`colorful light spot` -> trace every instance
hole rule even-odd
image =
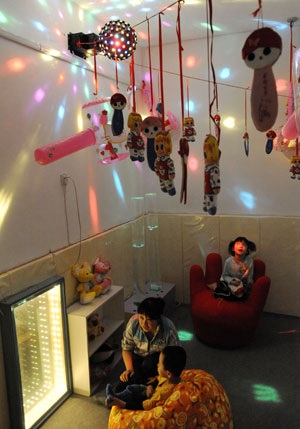
[[[287,80],[283,79],[280,79],[276,80],[276,88],[277,92],[283,92],[287,90],[288,88],[288,84]]]
[[[277,403],[281,402],[278,392],[276,389],[270,386],[260,384],[257,384],[253,385],[253,392],[256,400],[266,402],[273,402]]]
[[[77,116],[77,127],[79,132],[83,130],[83,120],[82,115],[80,112]]]
[[[15,72],[19,72],[23,70],[26,66],[25,62],[20,58],[13,58],[7,61],[7,66],[10,71]]]
[[[4,190],[2,190],[4,189],[0,190],[0,227],[1,227],[5,218],[12,200],[12,194],[10,194]]]
[[[144,80],[147,82],[150,82],[150,72],[146,72],[144,76]]]
[[[47,7],[48,6],[46,1],[44,0],[38,0],[38,1],[43,7]]]
[[[61,121],[64,117],[65,109],[63,105],[60,105],[58,111],[58,117]]]
[[[151,10],[151,8],[145,7],[144,7],[139,10],[142,12],[150,12]]]
[[[253,195],[251,193],[243,191],[240,191],[239,196],[242,203],[249,209],[253,209],[255,206],[255,199]]]
[[[114,93],[118,92],[117,89],[113,83],[110,83],[110,88],[112,93],[114,94]]]
[[[99,14],[102,12],[102,9],[98,8],[94,9],[90,12],[94,15]]]
[[[64,80],[64,75],[62,72],[59,76],[58,81],[59,84],[63,82]]]
[[[213,31],[219,32],[222,31],[220,27],[213,25],[212,28],[213,26]],[[210,24],[209,26],[206,22],[202,22],[201,25],[202,26],[206,28],[209,28],[210,30]]]
[[[85,84],[84,87],[84,92],[87,99],[89,99],[90,95],[89,90],[87,84]]]
[[[124,15],[128,18],[132,17],[133,15],[131,13],[127,13]]]
[[[228,128],[234,128],[235,126],[235,119],[232,117],[228,117],[222,121],[223,125]]]
[[[186,66],[189,68],[191,68],[195,66],[196,62],[195,56],[188,56],[186,60]]]
[[[89,188],[89,206],[91,219],[94,233],[97,233],[99,230],[99,225],[98,206],[97,199],[95,191],[93,187],[91,185]]]
[[[116,188],[119,195],[122,200],[125,201],[125,198],[123,188],[118,174],[114,169],[113,171],[113,177]]]
[[[145,33],[141,31],[137,33],[139,37],[143,40],[147,40],[148,39],[148,35]]]
[[[59,16],[63,21],[64,19],[64,17],[62,12],[59,8],[58,11],[57,10]]]
[[[71,71],[73,74],[77,74],[78,68],[76,65],[72,64],[71,67]]]
[[[5,15],[0,11],[0,23],[4,23],[8,22],[8,21]]]
[[[231,68],[223,68],[220,72],[219,74],[220,78],[225,79],[229,78],[231,74],[230,69]]]
[[[191,100],[190,99],[188,104],[186,101],[185,106],[185,110],[191,112],[193,112],[195,108],[194,102]]]
[[[33,21],[33,24],[35,28],[39,31],[43,32],[47,29],[46,28],[43,24],[38,21]]]
[[[197,171],[198,169],[199,162],[198,161],[195,157],[191,156],[188,159],[188,166],[191,171]]]
[[[192,340],[194,336],[193,333],[187,331],[181,330],[179,331],[178,332],[178,336],[180,341],[190,341]]]
[[[57,36],[61,36],[62,35],[61,31],[57,28],[55,28],[54,31]]]
[[[84,15],[83,10],[81,9],[79,9],[78,16],[79,16],[79,20],[82,21],[83,21]]]
[[[78,89],[76,84],[74,84],[73,87],[73,93],[76,94]]]
[[[171,27],[172,25],[166,21],[162,21],[162,24],[167,27]]]
[[[45,91],[42,89],[40,88],[36,90],[34,94],[34,97],[37,103],[40,103],[43,99],[45,95]]]
[[[73,13],[73,10],[72,5],[70,1],[67,1],[67,8],[70,15],[74,14]]]
[[[280,22],[271,20],[265,20],[264,18],[264,24],[268,25],[269,26],[274,27],[278,30],[282,30],[287,29],[289,25],[285,23]],[[259,21],[259,18],[253,18],[254,21]]]

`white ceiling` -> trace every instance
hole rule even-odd
[[[107,22],[113,19],[122,19],[131,24],[137,32],[139,46],[147,46],[147,23],[138,24],[145,20],[147,15],[150,20],[151,46],[158,45],[158,16],[150,18],[172,4],[174,5],[161,16],[163,23],[163,43],[177,42],[176,28],[177,12],[177,3],[173,0],[77,0],[76,3],[83,9],[91,12],[101,27]],[[258,8],[258,0],[213,0],[213,24],[218,27],[215,32],[215,36],[240,32],[250,33],[257,28],[257,19],[253,19],[252,12]],[[203,25],[206,21],[206,0],[186,0],[181,9],[181,26],[182,40],[205,38],[207,30]],[[271,27],[275,30],[283,30],[285,25],[288,32],[289,30],[288,18],[300,16],[300,0],[262,0],[263,8],[264,25]],[[299,28],[300,20],[294,24]],[[100,30],[95,29],[95,34]]]

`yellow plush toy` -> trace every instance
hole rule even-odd
[[[98,313],[93,313],[89,318],[88,316],[87,323],[88,339],[89,341],[93,341],[96,337],[101,335],[104,331],[104,327],[103,327],[99,317]]]
[[[72,270],[72,274],[79,282],[76,289],[80,294],[80,304],[87,304],[91,302],[95,297],[101,294],[102,290],[102,285],[92,285],[91,281],[94,275],[93,276],[91,265],[87,262],[85,262],[81,264],[81,266],[77,265],[73,265]]]

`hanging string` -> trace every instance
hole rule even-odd
[[[291,19],[290,26],[290,32],[291,36],[290,47],[290,82],[292,82],[292,70],[293,54],[293,29],[293,22]]]
[[[153,98],[153,90],[152,73],[151,54],[150,35],[150,29],[149,20],[147,17],[148,35],[148,47],[149,65],[150,83],[151,104],[151,107],[150,112],[154,111],[153,110],[154,99]]]
[[[117,59],[117,55],[115,55],[115,64],[116,80],[116,88],[119,89],[118,82],[118,74]]]
[[[245,89],[245,132],[247,132],[247,89]]]
[[[181,4],[182,3],[178,2],[178,7],[177,22],[176,29],[178,41],[179,57],[180,80],[180,84],[181,102],[182,123],[182,132],[184,132],[184,101],[183,80],[183,76],[182,57],[182,53],[183,49],[181,39],[181,25],[180,20]]]
[[[161,96],[161,100],[162,120],[162,128],[164,131],[165,127],[164,120],[165,116],[164,111],[164,101],[163,82],[163,61],[162,42],[162,33],[161,20],[161,16],[162,12],[160,13],[159,14],[159,52],[160,72],[160,76]]]
[[[262,4],[262,0],[258,0],[258,4],[259,6],[252,14],[252,15],[255,19],[256,16],[258,16],[257,20],[258,22],[258,28],[260,28],[260,24],[261,24],[263,28],[263,13]]]
[[[207,65],[208,71],[207,69],[208,75],[208,103],[210,103],[211,96],[210,95],[210,60],[209,41],[209,29],[208,24],[209,26],[208,19],[208,0],[206,0],[206,19],[207,25],[206,27],[207,31],[207,35],[206,39],[207,43]],[[209,134],[211,134],[211,128],[210,115],[208,116],[209,126]]]
[[[296,155],[298,158],[299,154],[299,147],[298,138],[297,136],[296,143]]]
[[[252,13],[253,17],[256,17],[260,12],[261,14],[262,6],[262,0],[258,0],[259,7]]]
[[[190,117],[189,112],[189,90],[188,79],[187,82],[187,103],[188,117]]]
[[[132,31],[131,33],[131,40],[132,54],[130,68],[130,72],[132,88],[133,100],[133,112],[136,112],[136,106],[135,87],[135,70],[134,55],[133,44],[133,40]]]
[[[94,66],[95,82],[95,92],[92,94],[96,96],[98,92],[98,86],[97,75],[96,58],[96,43],[94,40]]]

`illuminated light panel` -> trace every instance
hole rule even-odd
[[[225,127],[230,128],[234,128],[235,126],[235,119],[232,117],[228,117],[222,121],[222,123]]]
[[[0,228],[1,228],[7,213],[12,200],[12,196],[11,192],[10,194],[2,189],[1,191],[0,189]]]
[[[230,69],[231,68],[226,68],[228,67],[224,68],[220,71],[221,72],[219,74],[220,78],[225,79],[229,78],[231,74]]]
[[[258,401],[267,402],[271,402],[280,403],[281,401],[277,390],[273,387],[261,384],[257,384],[253,385],[253,392],[256,400]]]
[[[253,209],[255,206],[255,199],[253,195],[251,193],[243,191],[240,191],[239,196],[241,201],[244,205],[245,206],[249,209]]]
[[[166,21],[162,21],[162,24],[167,27],[171,27],[172,25]]]
[[[78,131],[83,131],[83,120],[81,112],[77,115],[77,125]]]
[[[186,101],[185,106],[185,110],[191,112],[193,112],[195,108],[194,102],[191,100],[190,99],[188,104]]]
[[[198,161],[195,157],[191,156],[188,159],[188,166],[191,171],[197,171],[198,169],[199,162]]]
[[[25,62],[22,59],[18,58],[13,58],[7,61],[7,66],[10,71],[15,72],[19,72],[23,70],[26,66]]]
[[[36,90],[34,94],[34,98],[37,103],[40,103],[43,99],[45,95],[45,91],[41,88],[40,88]]]
[[[62,12],[59,8],[58,11],[57,10],[59,16],[63,21],[64,19],[64,17]]]
[[[178,331],[178,336],[180,341],[191,341],[194,337],[193,333],[187,331],[181,330],[182,331]]]
[[[47,29],[46,28],[43,24],[38,21],[33,21],[33,24],[35,28],[39,31],[43,32]]]
[[[288,81],[284,79],[277,79],[276,82],[276,88],[277,92],[283,92],[287,90],[288,88]]]
[[[61,121],[64,117],[65,109],[63,105],[60,105],[58,111],[58,117]]]
[[[4,23],[8,22],[8,21],[5,15],[0,11],[0,23]]]
[[[125,200],[125,198],[123,189],[118,173],[113,168],[113,176],[115,185],[118,193],[120,197],[124,202]]]
[[[195,66],[196,62],[195,56],[188,56],[186,60],[186,66],[189,68],[191,68]]]
[[[143,40],[147,40],[148,39],[148,35],[145,33],[141,31],[139,33],[138,31],[138,36]]]
[[[99,230],[99,225],[98,206],[97,199],[94,188],[91,185],[89,188],[89,207],[92,224],[94,233],[97,233]]]
[[[213,27],[213,31],[219,32],[223,30],[221,28],[214,25],[211,27]],[[209,28],[210,30],[210,24],[209,26],[206,22],[202,22],[201,25],[202,26],[206,28]]]

